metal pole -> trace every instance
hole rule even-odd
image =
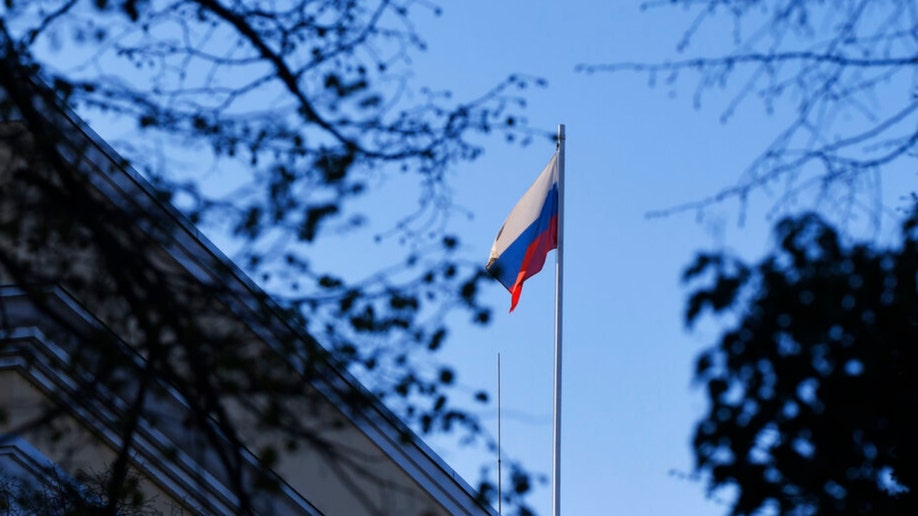
[[[561,434],[562,338],[563,276],[564,224],[564,192],[565,128],[564,124],[559,124],[558,131],[558,235],[558,242],[556,258],[555,340],[554,371],[553,435],[553,474],[552,478],[553,490],[553,516],[560,516],[560,456]]]
[[[497,446],[498,464],[498,510],[499,516],[502,512],[502,479],[501,456],[501,386],[500,363],[500,353],[497,353],[497,415],[498,429],[497,434],[498,442]]]

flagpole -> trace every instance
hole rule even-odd
[[[563,262],[564,240],[564,193],[565,183],[564,179],[565,157],[565,124],[558,124],[558,217],[556,267],[555,334],[554,379],[553,428],[553,473],[552,477],[553,491],[553,516],[560,516],[560,456],[561,434],[561,391],[562,369],[562,317],[563,295]]]
[[[497,355],[497,422],[498,426],[497,437],[497,444],[498,490],[498,514],[502,515],[502,478],[501,455],[501,379],[500,352]]]

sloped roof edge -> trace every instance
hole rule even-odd
[[[210,265],[220,264],[230,273],[238,303],[235,309],[258,310],[254,303],[264,303],[276,314],[268,331],[276,337],[280,333],[290,333],[321,346],[319,342],[301,328],[293,328],[280,314],[280,307],[172,205],[160,199],[155,189],[141,174],[124,162],[116,151],[71,110],[60,106],[56,100],[49,101],[50,89],[45,85],[33,81],[30,86],[40,113],[50,122],[59,126],[68,126],[72,131],[60,131],[75,144],[90,143],[83,158],[93,164],[99,172],[111,172],[94,185],[115,201],[136,204],[147,210],[157,210],[175,223],[174,243],[165,250],[199,279],[213,279]],[[344,412],[360,429],[396,463],[455,514],[497,514],[492,507],[478,504],[474,489],[448,465],[390,410],[361,385],[359,381],[345,370],[332,366],[332,374],[321,380],[323,384],[314,386],[334,401],[353,391],[364,393],[370,402],[361,413]],[[262,335],[270,345],[272,335]]]

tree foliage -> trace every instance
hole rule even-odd
[[[685,313],[690,326],[709,311],[728,321],[717,345],[700,355],[694,378],[706,387],[711,406],[695,430],[694,449],[699,470],[709,475],[711,489],[736,488],[732,514],[909,514],[915,512],[914,422],[908,415],[918,401],[915,374],[916,214],[905,216],[900,246],[883,250],[867,242],[851,246],[836,228],[867,219],[875,230],[887,210],[880,186],[893,174],[911,172],[918,136],[918,105],[915,93],[918,5],[908,0],[649,0],[643,9],[679,8],[688,21],[676,48],[679,57],[663,62],[626,62],[580,65],[583,72],[640,72],[675,92],[679,84],[691,83],[694,106],[723,100],[720,121],[727,123],[758,101],[779,128],[758,155],[751,157],[735,183],[707,197],[650,213],[653,217],[702,210],[727,200],[737,200],[743,213],[753,193],[778,193],[774,206],[787,214],[804,207],[819,211],[782,219],[776,226],[777,250],[753,266],[724,252],[700,254],[685,276],[696,284]]]
[[[68,478],[53,468],[47,468],[41,471],[46,483],[38,486],[18,478],[0,469],[0,512],[6,516],[30,516],[38,514],[45,516],[92,516],[110,510],[106,490],[110,480],[105,474],[93,476],[84,475],[76,480]],[[126,493],[114,508],[114,512],[121,516],[157,516],[163,514],[149,506],[149,499],[145,499],[138,487],[137,479],[132,477],[125,482]]]
[[[670,0],[644,2],[644,8],[681,8],[689,22],[676,47],[680,58],[658,63],[627,62],[581,65],[580,69],[591,73],[633,71],[648,73],[653,83],[675,88],[677,83],[695,80],[692,97],[696,107],[722,93],[728,99],[721,112],[721,121],[727,122],[749,103],[758,101],[782,126],[769,143],[739,174],[738,181],[713,195],[652,213],[658,215],[700,209],[731,198],[744,203],[756,190],[778,191],[780,205],[791,206],[796,202],[820,201],[819,207],[843,219],[866,214],[873,221],[882,210],[878,193],[881,172],[910,162],[918,139],[918,107],[914,89],[918,10],[914,3],[906,0]]]
[[[705,386],[711,403],[694,436],[698,468],[710,474],[711,487],[735,486],[740,490],[731,513],[752,514],[764,508],[782,514],[908,514],[916,511],[918,449],[913,443],[918,426],[912,415],[918,401],[918,351],[916,347],[918,308],[918,215],[912,214],[903,225],[902,243],[897,247],[880,250],[869,244],[846,245],[836,231],[817,215],[809,214],[781,221],[775,230],[779,249],[752,267],[722,254],[700,256],[686,274],[686,280],[703,281],[690,298],[687,320],[690,324],[709,311],[733,321],[715,346],[699,356],[695,378]]]
[[[262,403],[264,396],[286,399],[303,394],[294,383],[321,373],[328,364],[353,372],[404,419],[422,431],[461,431],[471,440],[488,440],[475,415],[452,404],[456,374],[446,365],[431,365],[430,356],[446,342],[448,314],[465,313],[474,323],[487,324],[491,312],[478,301],[479,284],[486,278],[478,265],[463,261],[458,240],[444,231],[451,212],[447,175],[452,166],[481,153],[475,138],[494,132],[525,142],[531,134],[518,114],[524,103],[517,92],[534,81],[513,75],[477,98],[459,103],[448,93],[419,88],[411,78],[410,56],[426,48],[413,18],[440,13],[435,3],[410,0],[349,1],[93,0],[6,0],[0,20],[0,113],[24,123],[24,128],[6,127],[3,138],[17,152],[2,171],[12,178],[4,193],[22,210],[44,216],[40,239],[22,237],[37,229],[19,220],[3,219],[4,238],[26,240],[40,253],[43,242],[62,239],[110,267],[98,277],[85,278],[66,255],[40,262],[5,252],[0,266],[21,285],[63,284],[94,299],[117,300],[123,321],[137,338],[128,345],[90,338],[81,374],[87,382],[69,395],[78,400],[101,385],[130,392],[133,419],[124,422],[123,445],[109,481],[112,508],[127,477],[133,432],[163,385],[182,389],[201,417],[188,423],[221,449],[222,466],[235,475],[241,513],[254,510],[244,491],[240,438],[225,405],[244,406],[262,426],[286,432],[293,440],[316,440],[284,403]],[[64,149],[67,137],[49,113],[73,109],[128,122],[140,135],[117,143],[119,153],[155,185],[158,197],[174,201],[190,221],[233,232],[240,249],[234,259],[271,289],[272,298],[258,299],[253,325],[279,315],[290,328],[306,328],[321,344],[293,329],[284,350],[291,363],[247,355],[231,344],[236,335],[208,336],[199,318],[174,302],[206,297],[229,307],[233,294],[218,279],[235,273],[216,264],[210,281],[190,281],[161,264],[155,249],[176,225],[174,220],[147,220],[141,207],[127,213],[92,194],[92,182],[73,170],[85,149]],[[362,214],[359,202],[388,176],[408,183],[413,196],[395,204],[409,207],[382,238],[401,242],[398,258],[360,276],[310,259],[323,237],[361,228],[376,214]],[[508,495],[525,512],[523,487]],[[521,486],[529,486],[528,474],[516,465]],[[366,393],[354,393],[352,404],[366,403]],[[132,358],[137,351],[148,359],[141,367]],[[329,453],[344,462],[348,457],[329,448]],[[43,303],[41,288],[34,289],[34,299]],[[291,366],[300,377],[284,377]],[[481,491],[494,496],[487,481]],[[18,193],[40,191],[36,198]]]

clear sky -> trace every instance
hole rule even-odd
[[[787,110],[768,116],[756,101],[743,106],[727,125],[718,120],[729,98],[717,90],[706,94],[699,109],[692,104],[696,83],[689,74],[671,86],[661,78],[652,89],[647,76],[629,73],[588,75],[574,72],[576,64],[677,59],[676,44],[692,18],[685,10],[665,7],[642,11],[639,2],[596,0],[533,2],[521,0],[468,0],[445,7],[442,17],[421,25],[431,49],[415,63],[419,78],[456,90],[459,98],[479,92],[511,71],[547,78],[547,88],[527,91],[529,125],[552,131],[560,122],[566,125],[566,194],[562,451],[562,515],[705,515],[726,513],[728,492],[718,501],[705,497],[704,482],[687,477],[694,470],[690,444],[694,424],[706,408],[703,390],[690,384],[695,355],[717,337],[716,326],[706,324],[689,333],[682,322],[687,291],[680,282],[681,272],[699,249],[731,249],[754,258],[769,249],[771,217],[765,212],[776,200],[766,194],[752,197],[744,224],[734,201],[705,210],[649,220],[646,212],[702,198],[738,181],[743,170],[773,137]],[[538,472],[550,473],[554,286],[554,252],[542,273],[527,282],[518,309],[508,315],[509,295],[496,283],[486,295],[496,308],[494,323],[484,329],[455,329],[446,352],[460,366],[460,381],[495,386],[496,353],[502,353],[503,440],[505,452]],[[471,220],[454,220],[470,253],[485,260],[494,236],[510,209],[547,162],[554,149],[551,143],[538,141],[522,149],[494,140],[480,159],[458,171],[453,181],[459,203],[475,215]],[[467,478],[474,479],[479,465],[462,450],[437,446],[438,451]],[[532,498],[540,514],[551,514],[550,488],[545,484]],[[690,49],[711,55],[726,48],[713,37]]]
[[[522,0],[466,0],[445,3],[441,17],[421,15],[416,21],[429,50],[412,58],[416,83],[453,91],[457,99],[479,96],[512,72],[545,78],[549,85],[520,92],[529,101],[524,113],[530,126],[553,132],[561,122],[566,125],[566,190],[562,478],[562,515],[574,516],[615,514],[649,516],[724,514],[728,506],[705,496],[704,482],[694,478],[690,442],[695,422],[705,410],[704,392],[690,384],[695,355],[717,337],[717,326],[703,325],[691,334],[683,326],[683,308],[687,292],[678,278],[697,250],[729,248],[754,257],[768,249],[770,220],[764,212],[775,200],[764,195],[753,196],[743,225],[735,202],[729,201],[703,211],[647,220],[646,212],[706,197],[737,181],[743,169],[770,140],[786,111],[768,117],[757,103],[746,104],[727,125],[718,120],[729,97],[716,90],[705,96],[699,110],[693,106],[694,81],[690,75],[671,85],[661,78],[652,89],[646,75],[626,73],[589,75],[575,72],[576,65],[629,61],[663,61],[676,58],[675,46],[691,19],[685,10],[662,7],[642,12],[639,1],[579,0],[540,2]],[[509,295],[495,282],[484,295],[496,311],[492,324],[482,329],[457,320],[441,358],[457,367],[461,385],[496,392],[496,359],[500,352],[502,364],[503,444],[506,457],[520,460],[528,469],[548,475],[551,470],[554,252],[542,273],[527,282],[517,311],[508,315]],[[546,138],[525,147],[509,145],[497,137],[485,142],[485,153],[476,161],[459,166],[451,178],[456,203],[465,210],[452,217],[450,230],[462,236],[464,257],[479,258],[483,267],[495,234],[514,204],[545,165],[555,148]],[[474,484],[486,455],[460,447],[449,439],[432,439],[433,448],[464,477]],[[552,513],[548,483],[538,486],[531,502],[540,515]],[[730,30],[699,42],[701,55],[723,51]],[[495,410],[479,412],[492,435],[498,433]],[[334,261],[363,259],[367,254],[342,252]]]
[[[527,91],[529,124],[552,131],[560,122],[566,125],[566,194],[562,451],[562,515],[704,515],[724,513],[728,507],[705,498],[703,483],[689,479],[693,464],[689,446],[694,423],[705,407],[702,390],[690,387],[694,355],[714,336],[689,334],[683,330],[682,311],[686,292],[679,284],[680,273],[698,249],[748,240],[764,250],[768,227],[753,220],[740,229],[734,204],[707,211],[700,221],[693,212],[655,221],[644,218],[647,211],[703,197],[730,183],[765,140],[755,121],[742,119],[727,127],[718,123],[717,95],[699,111],[692,107],[693,82],[675,86],[649,88],[646,75],[588,75],[574,72],[576,64],[672,58],[677,40],[688,19],[681,11],[641,13],[638,2],[583,1],[545,2],[471,0],[447,8],[428,34],[429,52],[417,62],[418,73],[460,91],[479,91],[511,71],[547,78],[547,88]],[[454,332],[447,351],[462,365],[460,380],[494,386],[497,352],[502,362],[503,441],[505,453],[546,474],[551,471],[551,429],[554,279],[554,253],[543,272],[526,283],[518,310],[508,315],[509,295],[496,284],[488,293],[497,315],[489,328]],[[480,159],[459,171],[454,180],[458,202],[474,214],[474,219],[458,221],[466,245],[485,260],[495,233],[511,208],[555,150],[548,140],[518,149],[495,140]],[[467,479],[476,476],[477,464],[466,464],[463,451],[437,448]],[[550,487],[540,487],[532,501],[540,514],[551,514]]]

